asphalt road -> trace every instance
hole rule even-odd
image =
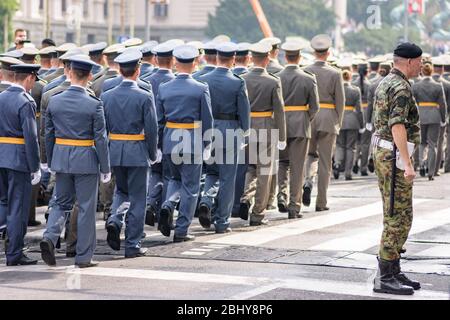
[[[372,282],[377,266],[376,256],[382,225],[381,202],[375,177],[362,178],[358,177],[352,182],[332,181],[329,194],[331,211],[324,213],[315,213],[312,208],[304,208],[304,219],[292,221],[287,219],[287,215],[272,211],[268,215],[271,225],[263,227],[249,227],[246,222],[239,219],[232,219],[233,233],[225,235],[216,235],[212,230],[203,230],[195,219],[191,232],[198,237],[192,243],[174,244],[153,228],[146,227],[147,236],[143,246],[149,248],[148,256],[131,260],[123,258],[123,251],[115,252],[107,246],[103,222],[99,213],[97,224],[98,243],[95,259],[101,263],[98,268],[83,269],[73,268],[73,259],[65,258],[64,243],[57,257],[57,267],[51,268],[40,262],[37,266],[23,267],[6,267],[4,255],[0,256],[0,298],[5,299],[90,299],[124,300],[131,299],[245,300],[290,299],[450,299],[450,174],[445,174],[431,182],[421,178],[416,182],[414,195],[415,203],[414,223],[402,264],[409,276],[422,282],[422,289],[409,298],[372,293]],[[40,258],[38,243],[42,236],[43,228],[29,228],[26,241],[29,246],[29,256]],[[39,208],[39,217],[42,221],[45,208]]]

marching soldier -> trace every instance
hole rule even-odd
[[[269,37],[271,38],[266,38],[261,40],[260,42],[263,43],[267,43],[272,46],[272,48],[270,52],[270,62],[268,66],[267,67],[267,71],[272,74],[276,74],[283,70],[283,66],[279,63],[278,58],[280,50],[281,41],[279,38],[273,37]]]
[[[251,45],[250,43],[239,43],[238,46],[236,54],[235,62],[235,66],[233,70],[233,73],[239,76],[240,76],[248,72],[248,69],[250,65],[250,60],[251,58],[249,49]]]
[[[151,166],[151,171],[149,175],[147,201],[146,225],[154,226],[157,219],[156,216],[159,212],[162,204],[165,199],[165,192],[167,188],[168,182],[169,169],[166,162],[162,163],[161,154],[162,145],[158,144],[158,157],[157,162]],[[152,87],[155,99],[157,99],[159,93],[159,89],[162,84],[173,80],[175,76],[172,71],[174,66],[173,50],[175,48],[173,44],[163,43],[155,47],[154,50],[156,54],[156,60],[159,67],[156,72],[147,78]],[[157,114],[158,118],[161,115]]]
[[[106,80],[116,77],[119,75],[118,67],[114,60],[120,53],[118,52],[125,47],[121,44],[116,44],[110,46],[103,51],[103,55],[107,56],[106,57],[107,63],[104,74],[98,77],[93,78],[90,87],[94,92],[97,97],[100,97],[103,91],[103,85]]]
[[[57,58],[56,46],[49,46],[44,48],[39,51],[39,55],[41,58],[42,67],[39,72],[39,76],[43,78],[52,73],[58,68],[59,62]]]
[[[346,105],[344,109],[344,116],[343,123],[337,138],[335,159],[336,161],[336,165],[334,169],[334,176],[337,180],[339,177],[339,173],[343,168],[345,172],[345,180],[352,180],[352,169],[358,135],[364,131],[363,115],[361,109],[361,92],[358,87],[354,86],[350,83],[351,79],[351,74],[349,70],[343,71],[344,88]]]
[[[250,137],[250,147],[257,151],[257,159],[250,159],[251,164],[248,169],[246,177],[245,190],[241,200],[240,215],[242,219],[247,220],[250,206],[250,201],[254,196],[255,200],[250,220],[250,226],[256,226],[268,224],[268,220],[265,217],[265,212],[267,208],[269,199],[271,182],[275,165],[273,162],[276,152],[273,146],[277,146],[280,151],[286,149],[286,124],[284,110],[284,103],[282,93],[281,82],[279,78],[268,73],[266,69],[270,61],[269,54],[273,47],[266,42],[253,44],[251,48],[254,66],[248,73],[242,76],[246,82],[251,108],[251,123],[252,133]],[[272,137],[276,129],[277,132],[276,137]],[[266,136],[266,141],[261,140]],[[273,141],[277,137],[278,141]],[[251,157],[256,155],[250,154]]]
[[[156,61],[155,63],[156,58],[155,54],[153,50],[158,44],[158,42],[154,41],[151,41],[144,43],[141,48],[141,51],[143,55],[142,63],[140,73],[140,78],[148,82],[147,78],[151,76],[153,73],[157,71],[156,68]]]
[[[410,43],[402,43],[394,50],[394,70],[380,82],[375,95],[375,111],[374,116],[375,130],[373,142],[376,172],[383,202],[384,227],[381,240],[378,261],[378,272],[374,282],[374,292],[403,295],[410,295],[420,288],[420,283],[410,280],[401,272],[400,263],[400,252],[408,237],[413,218],[412,195],[413,181],[416,175],[411,159],[414,147],[420,143],[419,113],[417,107],[408,78],[417,77],[420,71],[422,51],[418,46]],[[395,152],[399,151],[399,159]],[[396,187],[391,190],[392,186]]]
[[[14,83],[15,79],[15,74],[13,70],[12,71],[12,66],[15,65],[23,64],[23,62],[22,61],[15,58],[4,56],[6,57],[0,57],[1,69],[1,76],[2,80],[0,84],[0,93],[6,90]]]
[[[104,63],[104,57],[103,52],[107,47],[108,46],[106,42],[99,42],[99,43],[87,45],[82,48],[86,49],[89,53],[89,55],[92,61],[97,64],[93,67],[92,71],[93,77],[99,76],[103,75],[106,71],[107,70],[103,67]]]
[[[126,221],[125,242],[125,258],[133,258],[145,255],[147,250],[141,247],[141,240],[144,229],[144,224],[146,209],[147,174],[150,162],[156,160],[157,150],[157,125],[155,105],[153,94],[139,88],[136,82],[139,76],[142,54],[140,50],[134,49],[126,52],[117,57],[114,61],[120,65],[120,73],[124,79],[118,87],[102,94],[101,98],[104,104],[107,130],[109,134],[111,166],[116,179],[116,188],[112,208],[112,213],[107,222],[106,227],[108,233],[107,242],[113,250],[120,250],[120,234],[124,220]],[[119,207],[125,202],[131,202],[125,220],[123,214],[118,212]]]
[[[6,248],[6,266],[29,265],[37,264],[37,260],[28,258],[23,252],[24,240],[30,208],[31,191],[32,185],[37,185],[41,177],[39,166],[39,148],[37,136],[36,119],[35,115],[36,105],[33,99],[28,93],[34,86],[40,66],[25,64],[11,65],[12,59],[7,58],[0,58],[3,69],[10,71],[7,81],[11,81],[11,85],[0,95],[0,118],[7,121],[0,121],[0,169],[0,202],[1,210],[0,225],[6,224],[8,239],[8,244]],[[12,77],[14,73],[14,84]]]
[[[207,43],[206,43],[203,48],[204,52],[204,58],[206,61],[206,65],[200,70],[194,73],[193,76],[194,79],[197,80],[202,76],[212,71],[216,68],[217,64],[217,56],[216,43],[212,41],[211,41]]]
[[[59,58],[63,55],[68,51],[77,47],[75,44],[71,43],[66,43],[56,48],[57,58],[56,56],[57,66],[55,71],[51,73],[50,72],[42,79],[45,81],[49,84],[53,82],[53,80],[54,80],[64,75],[64,67],[63,63]],[[44,87],[44,92],[51,89],[52,88]],[[63,82],[65,80],[62,80],[59,84]]]
[[[71,68],[70,73],[71,87],[65,91],[53,97],[48,106],[46,121],[46,143],[48,162],[52,171],[56,173],[56,205],[50,214],[48,224],[43,239],[40,244],[42,258],[46,264],[52,266],[56,264],[54,249],[62,229],[66,223],[67,215],[73,208],[76,199],[79,204],[78,229],[75,264],[81,268],[96,266],[92,259],[96,244],[96,229],[95,218],[99,175],[103,183],[108,183],[111,177],[104,113],[101,101],[87,93],[86,89],[92,68],[95,64],[86,56],[80,55],[71,57]]]
[[[226,233],[231,232],[229,220],[232,212],[239,151],[245,136],[249,133],[250,121],[250,108],[245,81],[232,73],[231,69],[234,64],[237,45],[230,42],[220,43],[216,48],[218,65],[215,70],[201,77],[199,80],[209,85],[213,117],[218,136],[213,144],[215,152],[215,163],[207,165],[204,195],[200,201],[199,214],[200,225],[208,229],[213,221],[216,233]]]
[[[209,159],[211,155],[211,138],[206,136],[199,142],[200,138],[213,128],[213,119],[211,111],[211,101],[208,86],[193,79],[191,75],[195,67],[195,60],[199,54],[199,50],[193,46],[183,45],[176,48],[173,53],[177,61],[176,66],[178,73],[176,78],[160,86],[156,103],[159,126],[164,127],[162,137],[162,149],[164,160],[169,164],[170,178],[168,186],[166,200],[162,206],[159,219],[159,229],[164,236],[170,236],[172,227],[173,213],[179,200],[179,210],[175,228],[174,242],[194,241],[195,237],[189,234],[188,230],[194,216],[200,189],[200,179],[203,161]],[[181,143],[173,136],[186,136]]]
[[[343,82],[341,72],[334,68],[327,65],[326,61],[329,55],[329,49],[332,43],[331,39],[326,35],[318,35],[311,40],[311,45],[315,52],[316,62],[312,65],[305,68],[305,70],[315,75],[317,80],[320,103],[320,109],[312,123],[312,135],[308,155],[308,160],[306,166],[306,181],[303,191],[303,204],[309,207],[311,200],[311,191],[313,187],[313,179],[318,173],[318,194],[316,202],[316,212],[330,210],[327,206],[327,192],[331,174],[332,164],[332,155],[338,133],[342,124],[344,111],[345,101]]]
[[[435,81],[442,84],[444,88],[445,97],[447,105],[447,114],[445,126],[441,126],[440,131],[439,139],[437,149],[437,155],[435,175],[440,176],[439,172],[441,164],[445,157],[444,166],[446,167],[444,168],[445,172],[450,172],[450,164],[447,158],[449,151],[447,146],[447,154],[444,154],[444,139],[447,132],[447,144],[449,147],[450,136],[447,131],[449,127],[448,120],[448,115],[450,115],[450,81],[445,80],[445,79],[442,75],[444,70],[443,69],[445,62],[445,56],[441,56],[432,59],[434,70],[432,77]]]
[[[285,51],[286,55],[287,64],[284,70],[279,73],[282,84],[285,106],[287,134],[287,148],[280,153],[280,162],[278,176],[278,185],[279,189],[278,198],[279,212],[288,211],[289,219],[301,218],[301,206],[302,190],[304,175],[304,166],[311,136],[311,122],[315,116],[319,109],[319,99],[316,79],[314,75],[305,72],[299,68],[301,57],[300,50],[302,49],[300,45],[295,42],[287,42],[282,45],[281,49]]]
[[[419,155],[420,159],[420,176],[426,177],[426,168],[428,168],[428,180],[434,180],[435,172],[437,172],[441,161],[437,162],[437,151],[440,132],[440,128],[446,126],[446,119],[447,105],[445,99],[444,89],[442,83],[435,82],[431,76],[433,71],[433,67],[431,63],[425,63],[422,68],[423,77],[412,86],[415,98],[419,107],[419,114],[421,133],[421,139]],[[427,162],[425,161],[424,152],[428,146],[428,151]]]

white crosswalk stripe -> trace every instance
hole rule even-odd
[[[370,204],[341,211],[333,212],[321,216],[303,219],[277,226],[260,229],[252,232],[240,233],[235,234],[211,240],[207,243],[236,245],[257,246],[265,244],[284,237],[304,234],[304,233],[325,228],[382,214],[382,202],[378,201]],[[424,199],[415,199],[413,204],[417,205],[430,200]]]

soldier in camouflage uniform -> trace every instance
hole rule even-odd
[[[407,239],[412,223],[413,216],[412,199],[412,193],[413,181],[416,176],[411,158],[411,153],[408,149],[408,141],[418,147],[420,139],[419,113],[408,78],[417,76],[420,72],[422,51],[418,46],[408,43],[403,43],[398,46],[394,52],[394,68],[391,73],[382,80],[375,93],[375,130],[373,142],[376,172],[383,201],[384,227],[380,244],[378,272],[374,282],[374,291],[391,294],[410,295],[420,288],[420,284],[407,278],[400,270],[400,252]],[[405,165],[405,170],[396,169],[395,179],[394,202],[392,213],[390,204],[392,175],[394,162],[393,151],[394,147],[393,140],[399,151],[401,160]]]

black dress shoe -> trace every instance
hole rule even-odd
[[[173,216],[172,210],[169,208],[165,206],[164,205],[161,209],[160,214],[158,226],[159,231],[166,237],[170,237],[171,231],[171,227]]]
[[[126,259],[141,257],[145,256],[148,250],[149,249],[144,248],[140,248],[139,251],[132,254],[125,254],[125,258],[128,258]]]
[[[195,236],[191,235],[187,234],[189,235],[183,236],[179,236],[175,235],[173,239],[174,244],[175,243],[178,243],[190,241],[194,241],[195,240]]]
[[[430,181],[434,181],[435,180],[433,176],[429,176],[428,179]]]
[[[56,264],[55,253],[53,243],[48,239],[44,239],[40,242],[41,256],[42,258],[45,263],[50,266],[55,266]]]
[[[40,226],[42,223],[39,221],[35,220],[33,221],[28,221],[28,227],[33,227]]]
[[[121,242],[120,237],[120,231],[118,227],[112,223],[111,223],[106,226],[107,233],[107,242],[108,244],[113,250],[118,251],[120,250],[120,246]]]
[[[26,256],[23,253],[21,257],[21,258],[13,262],[7,262],[7,266],[11,266],[28,265],[36,265],[38,261],[34,259],[31,259]]]
[[[91,261],[87,263],[77,263],[74,265],[80,268],[87,268],[96,267],[98,266],[98,262]]]
[[[421,177],[425,177],[426,175],[426,170],[424,166],[421,166],[419,172]]]
[[[145,224],[151,226],[155,226],[156,215],[156,211],[152,206],[148,206],[146,212]]]
[[[303,218],[303,215],[301,213],[293,211],[290,211],[288,217],[290,219],[299,219]]]
[[[199,222],[203,228],[208,229],[211,227],[211,213],[210,209],[206,204],[202,203],[199,208],[199,217],[198,215]]]
[[[368,172],[366,171],[361,171],[361,176],[365,177],[368,176]]]
[[[303,192],[302,201],[303,205],[306,205],[304,206],[309,207],[311,203],[311,191],[312,191],[310,187],[307,187],[306,184],[303,188]]]
[[[373,161],[373,159],[369,159],[368,166],[368,170],[372,173],[376,172],[375,171],[374,159]]]
[[[76,252],[66,252],[66,257],[68,258],[72,258],[76,257]]]
[[[288,211],[286,203],[283,201],[279,201],[278,204],[278,209],[280,213],[287,213]]]
[[[248,202],[244,202],[240,204],[240,208],[239,215],[242,220],[246,220],[247,221],[249,217],[250,203]]]
[[[345,181],[352,181],[353,180],[352,176],[346,176],[345,179]]]
[[[338,180],[340,175],[340,171],[338,166],[335,166],[333,169],[333,175],[336,181],[337,180]]]
[[[316,207],[316,212],[319,212],[326,211],[330,210],[329,207]]]
[[[353,173],[356,174],[359,172],[359,168],[358,164],[355,164],[352,169]]]
[[[215,233],[218,234],[224,234],[231,233],[232,231],[232,229],[228,227],[229,228],[227,228],[223,230],[216,230]]]
[[[269,224],[269,220],[265,219],[261,219],[263,220],[255,221],[257,220],[253,221],[250,221],[250,226],[258,226],[267,225]]]

